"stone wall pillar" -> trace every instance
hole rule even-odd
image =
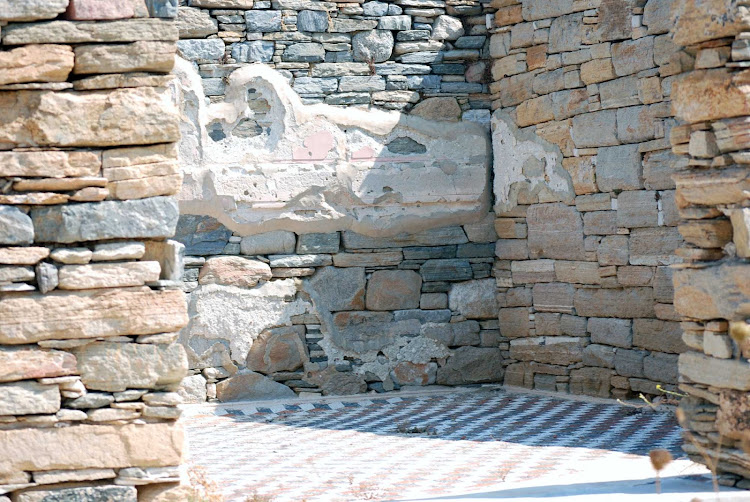
[[[147,501],[178,481],[183,443],[176,390],[186,372],[187,360],[183,348],[174,341],[187,320],[184,294],[169,281],[180,276],[182,246],[167,239],[173,235],[179,212],[173,196],[182,184],[174,144],[179,138],[178,116],[168,90],[178,34],[173,19],[177,2],[166,0],[0,0],[0,327],[0,501],[61,500]]]
[[[679,228],[687,245],[677,251],[687,262],[674,268],[675,308],[682,317],[683,339],[690,349],[679,358],[680,390],[688,394],[681,402],[685,425],[691,432],[684,448],[697,462],[705,462],[701,450],[717,463],[722,482],[750,488],[750,457],[745,446],[750,436],[747,415],[750,410],[750,366],[747,359],[750,354],[750,264],[748,195],[750,187],[750,144],[747,139],[750,110],[748,79],[750,60],[750,17],[742,3],[719,0],[691,0],[674,12],[673,40],[695,59],[694,69],[680,77],[673,87],[673,112],[682,124],[672,129],[670,136],[673,152],[683,156],[685,168],[674,175],[677,189],[676,199],[681,219]]]

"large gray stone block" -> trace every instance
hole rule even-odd
[[[39,207],[33,209],[31,215],[36,232],[36,241],[43,242],[70,243],[74,242],[134,238],[165,238],[174,235],[179,213],[176,201],[166,196],[145,199],[126,201],[109,201],[61,206]]]
[[[394,46],[394,39],[392,33],[386,30],[372,30],[363,32],[357,33],[352,37],[352,47],[354,60],[359,61],[366,62],[370,61],[378,63],[387,61],[391,56]]]
[[[364,268],[355,267],[347,268],[323,267],[306,283],[306,290],[310,291],[313,301],[318,307],[330,312],[340,311],[363,310],[365,305],[365,272]]]
[[[23,212],[17,208],[12,206],[0,206],[0,244],[7,245],[20,245],[33,243],[34,239],[34,229],[31,218]]]
[[[503,358],[500,349],[493,348],[459,347],[448,359],[444,366],[438,368],[437,377],[437,383],[441,385],[457,385],[479,383],[501,383],[505,372],[502,363]]]
[[[297,28],[299,31],[310,32],[326,32],[328,28],[328,13],[324,11],[302,10],[297,15]]]
[[[16,497],[17,502],[56,502],[60,501],[71,502],[137,502],[137,489],[133,486],[123,486],[101,485],[99,486],[89,486],[49,488],[35,488],[21,493]]]
[[[275,10],[249,10],[245,12],[246,26],[248,32],[276,32],[281,30],[282,23],[281,16],[281,11]]]
[[[190,61],[197,61],[218,62],[224,56],[225,50],[225,45],[222,39],[215,38],[213,39],[199,39],[181,40],[177,42],[178,53],[183,58]]]
[[[273,56],[275,45],[272,41],[261,41],[253,41],[233,44],[231,53],[232,57],[239,62],[270,62]]]
[[[560,203],[533,205],[528,210],[527,217],[529,254],[532,259],[541,258],[547,258],[569,260],[576,260],[585,255],[583,233],[583,226],[580,214],[574,207]]]

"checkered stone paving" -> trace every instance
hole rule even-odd
[[[209,477],[221,486],[228,500],[243,500],[252,493],[268,495],[275,501],[333,501],[405,499],[494,490],[513,484],[545,478],[562,479],[584,475],[588,471],[605,469],[609,462],[636,461],[647,466],[649,449],[664,448],[681,458],[681,432],[671,412],[645,412],[610,402],[566,399],[545,395],[509,393],[501,389],[482,389],[411,395],[388,394],[314,401],[263,404],[244,403],[189,407],[183,418],[189,440],[188,463],[204,467]]]

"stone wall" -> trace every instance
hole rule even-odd
[[[0,0],[0,317],[0,501],[61,500],[149,500],[178,481],[182,449],[177,390],[188,366],[183,347],[174,341],[187,320],[184,294],[172,286],[181,273],[182,245],[170,240],[179,216],[174,194],[182,183],[177,163],[178,115],[168,93],[178,34],[173,19],[177,8],[168,1]]]
[[[674,113],[682,123],[671,130],[670,138],[674,154],[682,156],[681,170],[675,173],[680,230],[687,244],[677,252],[686,260],[674,271],[675,307],[684,320],[682,324],[683,338],[689,349],[679,359],[680,390],[688,395],[680,401],[684,425],[691,433],[683,449],[697,462],[706,462],[705,454],[720,474],[720,483],[750,488],[750,457],[748,453],[748,391],[750,387],[750,367],[747,360],[750,355],[748,287],[750,251],[748,237],[748,144],[746,138],[749,115],[747,77],[750,58],[747,35],[750,30],[750,17],[743,3],[719,1],[692,1],[676,20],[673,40],[695,58],[695,67],[675,83],[673,93]]]
[[[329,2],[301,0],[191,0],[179,11],[180,41],[178,45],[181,56],[197,64],[206,93],[214,101],[221,101],[225,92],[226,76],[245,63],[265,63],[285,76],[306,104],[325,102],[334,105],[370,105],[397,110],[412,110],[415,114],[431,118],[488,120],[487,86],[489,82],[488,13],[494,12],[486,0],[401,0],[393,2]]]
[[[493,115],[494,181],[497,241],[495,275],[499,287],[500,333],[511,341],[505,384],[599,396],[626,397],[639,394],[662,394],[656,386],[676,390],[678,354],[685,350],[674,306],[670,265],[683,260],[676,252],[681,245],[672,172],[686,162],[670,151],[669,134],[675,124],[669,107],[676,75],[693,66],[693,56],[677,47],[669,34],[671,2],[659,0],[585,0],[550,2],[534,0],[499,0],[491,42]]]

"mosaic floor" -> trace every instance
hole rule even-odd
[[[292,403],[244,403],[188,407],[183,418],[189,439],[188,464],[201,466],[222,489],[228,501],[244,501],[253,493],[265,495],[275,502],[304,501],[402,500],[493,491],[521,483],[570,481],[622,476],[625,468],[646,477],[653,476],[646,455],[652,448],[665,448],[681,458],[679,427],[670,412],[645,413],[610,402],[570,400],[542,395],[510,393],[500,389],[480,389],[411,395],[390,394]],[[674,464],[684,472],[695,465],[685,459]]]

